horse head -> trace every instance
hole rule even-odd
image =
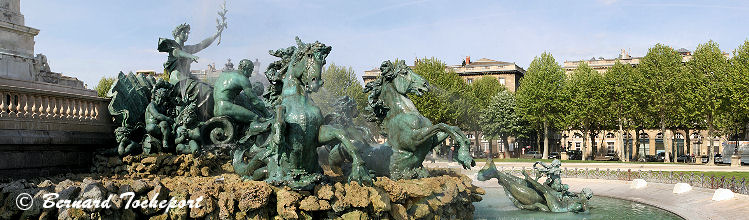
[[[411,68],[407,66],[403,60],[393,63],[389,61],[384,61],[380,68],[382,74],[386,80],[391,82],[395,88],[397,92],[403,95],[412,94],[416,94],[418,97],[429,91],[427,81],[422,77],[414,72]]]
[[[304,43],[296,36],[297,48],[292,58],[292,60],[289,66],[289,73],[292,73],[292,77],[299,80],[299,81],[304,88],[306,92],[315,92],[322,86],[323,82],[321,78],[322,68],[326,63],[325,59],[331,51],[331,47],[319,42],[311,43]]]

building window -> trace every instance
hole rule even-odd
[[[607,133],[606,136],[606,138],[615,138],[615,135],[612,133]]]
[[[467,78],[466,82],[468,83],[466,84],[471,84],[473,80],[473,78]]]
[[[611,154],[615,153],[614,146],[614,142],[607,142],[607,149],[609,154]]]
[[[499,82],[501,85],[505,85],[505,78],[499,78]]]
[[[582,134],[578,133],[575,133],[573,137],[576,138],[582,138]]]
[[[576,142],[575,145],[575,150],[580,150],[581,148],[580,144],[581,146],[581,143],[580,142]]]
[[[680,133],[676,133],[675,135],[675,139],[684,139],[684,135]]]

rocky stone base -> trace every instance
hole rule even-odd
[[[199,156],[188,154],[171,154],[129,155],[124,157],[116,156],[107,157],[100,155],[95,156],[93,162],[92,173],[110,176],[143,177],[152,178],[159,175],[172,176],[201,176],[205,177],[225,173],[232,173],[231,158],[225,155],[218,155],[211,153],[206,153]]]
[[[312,191],[296,191],[283,187],[276,187],[263,182],[241,180],[236,174],[224,174],[217,176],[204,177],[202,172],[192,176],[159,177],[142,179],[133,177],[97,177],[90,175],[71,175],[40,180],[17,180],[13,182],[0,184],[0,219],[472,219],[474,209],[473,202],[480,201],[484,191],[480,188],[473,185],[470,178],[448,170],[433,170],[433,177],[416,180],[400,180],[396,181],[383,177],[378,177],[372,186],[363,186],[355,182],[349,183],[328,183],[319,185]],[[58,193],[61,199],[83,200],[88,199],[106,200],[111,194],[118,195],[128,192],[135,193],[134,200],[168,200],[172,197],[176,200],[195,200],[202,197],[199,208],[174,208],[167,210],[163,208],[135,208],[125,209],[128,199],[113,199],[110,208],[89,209],[65,208],[42,209],[43,195],[52,192]],[[16,199],[20,193],[27,193],[33,197],[33,206],[25,211],[18,209]],[[141,157],[140,164],[148,166],[160,163],[156,162],[145,165]],[[190,171],[190,175],[196,174]]]

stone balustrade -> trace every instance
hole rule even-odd
[[[115,146],[113,133],[112,120],[107,109],[108,99],[98,97],[94,91],[70,86],[34,81],[27,81],[0,77],[0,177],[10,177],[43,176],[76,171],[84,171],[88,169],[94,151]]]
[[[25,81],[19,81],[0,79],[0,123],[0,129],[7,130],[43,130],[91,132],[111,133],[111,119],[107,110],[108,99],[98,97],[89,90],[85,90],[70,88],[62,88],[67,90],[49,90],[43,87],[24,85]],[[33,84],[46,84],[44,83],[34,82]]]

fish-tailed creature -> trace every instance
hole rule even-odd
[[[516,207],[527,210],[535,210],[549,212],[583,212],[587,211],[587,202],[592,197],[592,193],[589,188],[584,188],[581,193],[564,192],[560,193],[528,176],[527,172],[523,171],[524,178],[522,178],[503,172],[497,170],[493,160],[488,160],[484,168],[479,171],[476,178],[481,181],[485,181],[493,178],[497,179],[499,184],[503,187],[505,192]]]

